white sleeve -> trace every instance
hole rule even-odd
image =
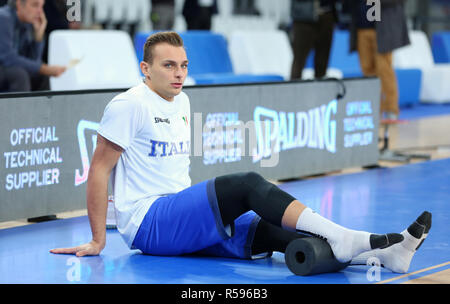
[[[102,136],[126,150],[131,144],[140,128],[141,122],[141,117],[138,104],[124,99],[113,99],[106,107],[97,132]]]

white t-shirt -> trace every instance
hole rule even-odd
[[[190,186],[192,181],[189,176],[190,132],[190,105],[188,96],[183,92],[176,96],[172,102],[163,99],[149,88],[146,84],[142,83],[113,98],[106,107],[98,130],[99,134],[124,149],[111,175],[117,224],[118,230],[127,244],[130,248],[140,225],[151,204],[158,198],[165,195],[178,192]]]

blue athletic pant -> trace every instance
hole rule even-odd
[[[178,193],[159,198],[152,205],[143,220],[134,240],[133,245],[145,254],[170,256],[197,253],[206,255],[246,259],[252,258],[251,247],[256,228],[261,218],[252,211],[246,212],[234,221],[234,232],[232,236],[223,225],[217,201],[214,183],[215,179],[211,179],[192,186]]]

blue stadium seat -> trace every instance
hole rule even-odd
[[[282,77],[278,75],[257,75],[243,74],[221,73],[219,74],[215,73],[207,74],[203,74],[191,75],[191,76],[195,81],[195,85],[203,85],[226,84],[239,84],[239,83],[276,82],[283,81]]]
[[[409,32],[410,44],[401,48],[394,50],[393,55],[394,68],[420,69],[422,73],[421,81],[420,102],[423,103],[450,103],[450,86],[448,86],[448,80],[450,77],[450,63],[436,63],[434,60],[430,43],[428,38],[425,32],[413,30]],[[410,84],[410,88],[415,85]]]
[[[137,57],[139,62],[140,62],[143,60],[144,50],[144,46],[147,39],[153,32],[139,32],[135,35],[134,40],[134,45]]]
[[[310,52],[308,56],[305,64],[305,68],[314,68],[314,50],[310,51]]]
[[[394,69],[396,74],[398,84],[399,94],[399,108],[410,107],[416,105],[420,103],[420,95],[421,81],[422,73],[420,69]]]
[[[275,82],[284,81],[281,75],[264,75],[242,74],[235,74],[233,68],[228,49],[227,42],[224,36],[220,34],[207,31],[202,31],[188,31],[180,33],[184,43],[189,62],[189,76],[196,82],[194,83],[203,85],[210,84],[251,83],[252,82]],[[136,54],[140,61],[143,57],[143,47],[147,38],[152,33],[141,33],[136,34],[135,41]]]
[[[358,53],[354,52],[350,53],[350,36],[349,31],[345,30],[335,30],[334,32],[332,44],[329,61],[329,67],[336,68],[342,71],[344,78],[358,77],[362,77],[363,75],[360,67]]]
[[[227,42],[222,34],[217,34],[207,31],[190,31],[179,33],[183,40],[189,61],[189,73],[192,75],[210,74],[221,73],[233,73],[233,69],[227,46]]]
[[[328,68],[334,68],[340,70],[342,73],[344,78],[362,77],[363,75],[360,67],[358,53],[356,52],[350,53],[349,50],[350,41],[349,32],[345,30],[335,30],[333,36],[332,46],[330,52],[330,56],[328,64]],[[306,61],[305,68],[314,68],[314,51],[311,51]]]
[[[435,32],[432,36],[432,51],[435,63],[450,63],[450,31],[441,31],[439,32]]]

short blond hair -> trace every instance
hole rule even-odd
[[[143,61],[148,62],[146,63],[153,64],[153,50],[156,45],[162,43],[167,43],[172,46],[183,47],[184,45],[183,41],[179,34],[175,32],[171,31],[167,31],[163,32],[158,32],[148,37],[144,46],[144,52]]]

